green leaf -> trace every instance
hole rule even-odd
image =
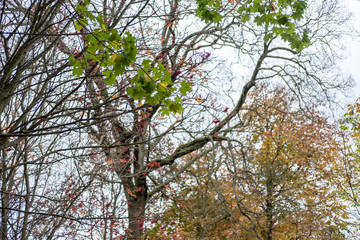
[[[248,22],[250,19],[250,15],[247,14],[247,15],[242,16],[242,21],[244,22]]]
[[[266,42],[266,43],[273,39],[273,38],[272,34],[268,34],[264,36],[264,42]]]
[[[170,112],[168,108],[162,108],[160,111],[161,116],[170,115]]]
[[[280,16],[277,20],[277,22],[281,25],[283,25],[287,24],[289,20],[288,17],[284,16]]]
[[[109,85],[112,85],[116,83],[116,76],[114,75],[110,75],[109,77],[104,79],[104,82]]]
[[[151,60],[149,60],[145,59],[144,61],[143,59],[142,65],[146,68],[150,68],[150,66]]]
[[[83,13],[84,11],[84,6],[79,4],[78,4],[75,9],[77,9],[75,10],[79,13]]]
[[[146,99],[146,103],[153,104],[158,104],[159,102],[158,98],[156,97],[158,96],[147,96]]]
[[[71,54],[69,58],[68,61],[69,59],[69,64],[73,66],[75,65],[76,61],[75,57],[72,55]]]
[[[77,21],[75,21],[74,24],[77,31],[79,31],[84,27]]]
[[[178,96],[176,96],[175,99],[176,103],[182,104],[180,103],[182,103],[182,99]]]
[[[79,77],[82,75],[83,71],[83,69],[81,68],[74,68],[73,71],[73,75]]]
[[[255,23],[259,26],[261,26],[264,21],[262,17],[260,16],[256,16],[254,20]]]
[[[181,84],[181,86],[179,90],[180,91],[182,95],[186,96],[189,91],[190,93],[191,89],[191,84],[185,81],[182,81]]]

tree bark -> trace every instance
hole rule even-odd
[[[266,194],[267,194],[265,214],[266,216],[266,233],[265,231],[266,236],[265,240],[272,240],[273,230],[273,224],[274,226],[273,217],[273,182],[271,174],[271,171],[266,182]]]
[[[125,189],[128,207],[128,217],[129,223],[126,236],[130,240],[141,240],[141,236],[143,235],[144,230],[143,226],[145,219],[145,209],[147,201],[147,185],[145,176],[136,176],[135,179],[135,184],[131,184],[131,179],[128,179],[127,183],[123,185]],[[128,187],[131,186],[133,187]]]

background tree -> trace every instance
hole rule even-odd
[[[83,175],[82,165],[76,163],[89,157],[96,157],[96,149],[92,149],[91,141],[79,127],[79,122],[86,123],[92,118],[86,115],[89,110],[98,107],[89,105],[79,97],[87,78],[71,74],[70,61],[69,57],[73,55],[81,57],[80,46],[84,34],[76,31],[74,24],[81,16],[76,2],[52,1],[2,1],[1,6],[0,24],[1,50],[0,93],[1,135],[1,238],[6,239],[50,239],[76,235],[74,221],[78,220],[79,225],[91,225],[101,217],[86,211],[81,207],[98,208],[89,202],[89,206],[83,203],[89,199],[86,190],[96,181],[97,173],[104,168],[94,165],[84,165],[92,170],[92,175]],[[81,103],[81,109],[74,102]],[[95,158],[92,163],[98,163]],[[104,121],[100,118],[96,121]]]
[[[359,116],[360,110],[359,99],[357,99],[354,104],[348,105],[347,111],[342,119],[339,121],[342,132],[342,139],[343,143],[341,152],[344,156],[343,167],[345,170],[342,174],[345,180],[344,184],[342,186],[342,191],[341,191],[343,198],[353,203],[349,205],[351,220],[350,222],[353,224],[353,229],[354,235],[358,233],[359,229],[359,225],[358,220],[360,216],[359,211],[359,166],[358,168],[359,160],[359,126],[360,120]]]
[[[31,235],[38,238],[42,236],[44,225],[42,224],[48,216],[59,216],[62,222],[67,216],[68,211],[65,202],[71,202],[71,200],[58,196],[58,186],[54,184],[50,187],[47,183],[51,182],[50,177],[57,162],[64,159],[62,155],[57,155],[59,148],[65,140],[71,123],[58,117],[63,116],[61,104],[76,90],[69,80],[61,81],[61,73],[66,72],[66,58],[62,53],[73,50],[66,47],[64,43],[69,26],[73,17],[69,8],[66,9],[61,1],[18,1],[14,2],[4,1],[1,6],[1,70],[0,74],[1,98],[0,110],[1,116],[1,215],[1,239],[29,239]],[[60,209],[52,208],[63,200],[64,204]],[[63,91],[64,95],[60,95],[58,90]]]
[[[353,227],[347,221],[349,215],[348,202],[339,193],[345,180],[344,176],[343,159],[340,153],[341,145],[339,133],[334,126],[329,125],[319,113],[314,110],[305,114],[293,108],[295,98],[281,88],[276,90],[268,90],[260,89],[250,94],[251,100],[243,117],[247,121],[245,125],[234,130],[234,139],[222,144],[213,153],[201,158],[198,162],[186,171],[186,177],[178,179],[180,185],[173,185],[173,189],[181,189],[172,198],[173,205],[169,207],[164,216],[149,232],[150,239],[178,237],[188,237],[192,239],[306,239],[310,238],[343,239]]]

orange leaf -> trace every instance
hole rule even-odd
[[[113,165],[113,161],[112,158],[109,157],[107,160],[107,164],[109,165]]]
[[[136,195],[132,193],[130,189],[127,188],[126,190],[129,195],[135,198],[138,197]]]
[[[195,100],[199,103],[201,103],[205,101],[205,100],[202,99],[198,97],[196,97]]]

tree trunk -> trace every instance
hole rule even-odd
[[[0,171],[2,183],[1,190],[1,222],[0,239],[3,240],[7,239],[8,233],[8,218],[9,210],[6,208],[10,207],[8,206],[9,202],[9,195],[7,192],[7,186],[8,182],[7,181],[8,177],[6,167],[6,153],[4,149],[2,152],[2,158],[1,171]]]
[[[265,212],[266,216],[266,235],[265,239],[267,240],[271,240],[273,239],[272,237],[273,233],[272,232],[274,223],[273,220],[273,186],[273,181],[271,176],[268,177],[266,184],[266,189],[267,193],[266,206]]]
[[[128,206],[128,216],[129,222],[126,237],[130,240],[141,240],[144,230],[143,226],[145,219],[145,210],[147,199],[147,185],[145,176],[135,176],[135,184],[131,183],[131,179],[128,179],[127,184],[123,185],[125,190]]]

